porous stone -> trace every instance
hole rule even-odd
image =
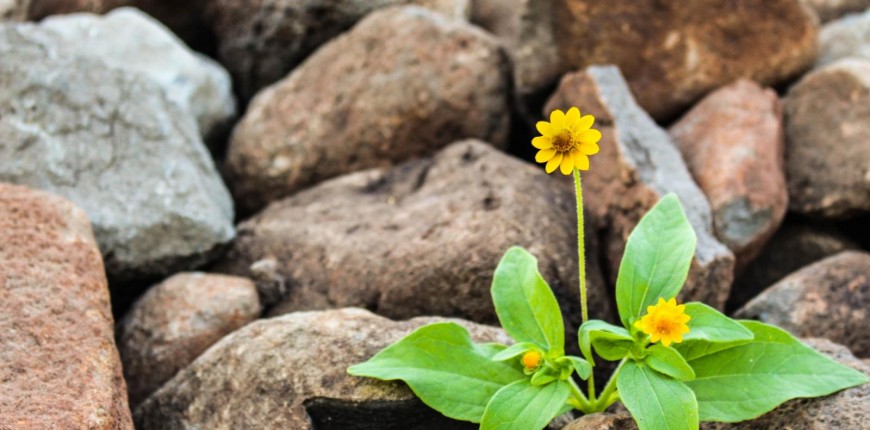
[[[243,99],[250,99],[261,89],[279,80],[298,65],[321,45],[349,29],[369,13],[384,7],[409,4],[420,5],[454,18],[464,18],[468,12],[470,0],[310,0],[302,2],[297,0],[213,0],[206,6],[217,41],[219,56],[232,74]],[[355,56],[371,54],[366,48],[350,51]],[[325,84],[331,87],[332,81]]]
[[[0,322],[0,428],[5,430],[58,429],[133,430],[121,366],[113,336],[113,324],[107,283],[100,254],[85,213],[64,198],[47,193],[9,184],[0,184]]]
[[[867,11],[861,14],[850,15],[827,24],[821,30],[819,37],[819,55],[816,61],[816,67],[820,67],[844,58],[855,57],[870,60],[870,8]],[[868,2],[868,9],[870,6],[870,2]]]
[[[234,237],[232,202],[201,140],[192,117],[165,97],[161,88],[149,80],[111,68],[91,58],[63,55],[60,39],[52,32],[32,25],[0,24],[0,141],[0,180],[27,185],[63,195],[84,209],[89,215],[110,276],[120,279],[169,273],[206,262],[213,252]]]
[[[201,273],[181,273],[173,276],[148,290],[131,308],[118,326],[118,344],[129,392],[130,404],[134,407],[218,340],[259,317],[261,308],[255,285],[248,279],[230,276]]]
[[[710,202],[713,215],[713,224],[716,237],[735,254],[738,271],[754,258],[777,229],[785,215],[788,197],[785,181],[784,164],[784,136],[781,105],[776,93],[749,80],[740,80],[710,94],[668,130],[678,147],[693,177]]]
[[[855,12],[860,12],[870,8],[870,0],[804,0],[817,14],[823,23],[834,20],[844,15]]]
[[[635,102],[625,81],[615,66],[591,66],[584,71],[566,75],[545,107],[546,112],[578,106],[584,114],[593,114],[596,119],[595,127],[603,133],[600,153],[592,157],[590,170],[583,173],[584,203],[600,223],[598,227],[604,240],[606,264],[610,269],[611,281],[615,281],[628,236],[644,214],[667,193],[676,193],[697,236],[697,247],[686,284],[681,293],[681,301],[699,300],[722,309],[730,292],[733,277],[734,255],[713,236],[712,214],[709,202],[693,180],[678,150],[665,130],[661,129]]]
[[[870,324],[870,268],[870,253],[856,251],[846,251],[808,266],[786,277],[769,288],[748,303],[735,314],[739,317],[756,319],[782,327],[797,336],[806,337],[823,337],[847,346],[859,357],[870,357],[870,334],[866,329]]]
[[[259,209],[267,203],[331,177],[368,168],[387,166],[411,158],[430,154],[460,138],[479,138],[499,146],[504,146],[508,129],[508,62],[494,39],[468,23],[450,19],[423,8],[408,6],[382,10],[372,14],[347,33],[321,48],[287,78],[264,91],[251,103],[245,116],[233,133],[227,159],[227,167],[234,193],[240,206],[249,211]],[[349,51],[364,55],[348,55]]]
[[[503,254],[513,245],[524,246],[539,259],[539,269],[560,300],[567,321],[576,326],[579,320],[576,239],[576,208],[570,181],[546,175],[542,170],[511,157],[479,141],[466,141],[452,144],[432,158],[412,161],[390,169],[370,170],[340,177],[270,205],[265,211],[239,225],[240,233],[227,255],[216,266],[222,271],[255,279],[266,305],[280,304],[272,313],[349,306],[364,307],[391,318],[403,319],[424,315],[456,316],[483,323],[497,322],[490,294],[492,274]],[[609,319],[610,307],[597,262],[597,248],[593,235],[587,235],[588,274],[590,309],[595,317]]]
[[[139,430],[206,428],[216,430],[248,428],[265,429],[345,429],[374,430],[411,428],[452,430],[474,428],[478,426],[451,421],[424,406],[403,383],[349,376],[346,371],[349,366],[365,361],[382,349],[419,327],[430,323],[453,321],[466,327],[475,341],[509,343],[509,339],[500,329],[440,318],[416,318],[408,321],[394,322],[360,309],[341,309],[321,312],[300,312],[255,322],[222,339],[160,389],[135,411],[135,421]]]
[[[870,121],[870,60],[851,58],[838,61],[807,75],[787,93],[784,103],[787,146],[786,157],[786,175],[788,183],[790,210],[805,214],[836,219],[848,218],[863,213],[870,213]]]
[[[235,102],[232,94],[229,74],[219,65],[207,57],[193,52],[164,26],[154,19],[134,8],[120,8],[104,16],[82,13],[49,17],[39,25],[61,35],[65,51],[77,55],[93,56],[109,66],[147,77],[162,86],[168,98],[190,112],[196,119],[201,133],[206,139],[225,131],[229,122],[235,115]]]

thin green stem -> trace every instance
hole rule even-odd
[[[579,170],[575,168],[573,172],[575,185],[577,208],[577,224],[578,246],[578,262],[581,309],[582,323],[588,321],[588,311],[586,287],[585,258],[584,223],[582,188],[580,174]]]
[[[623,358],[622,360],[614,371],[607,383],[600,396],[595,402],[593,406],[596,411],[601,412],[605,410],[618,399],[618,395],[616,392],[616,384],[618,373],[627,360],[629,358]]]
[[[573,379],[569,378],[568,382],[569,381],[572,397],[568,399],[570,404],[586,414],[592,413],[594,409],[592,403],[583,393]]]

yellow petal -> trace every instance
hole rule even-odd
[[[639,321],[635,321],[634,326],[639,329],[642,330],[644,330],[644,325],[642,322],[642,320],[637,320]]]
[[[574,157],[574,161],[575,167],[579,170],[584,171],[589,170],[590,164],[589,158],[587,155],[580,153],[575,153]]]
[[[662,337],[661,341],[664,346],[670,346],[670,345],[672,342],[670,337]]]
[[[656,342],[661,338],[660,334],[656,332],[657,333],[652,333],[650,338],[650,342]]]
[[[584,142],[580,144],[579,149],[580,152],[586,155],[594,155],[598,153],[600,149],[597,143],[590,143]]]
[[[548,161],[556,154],[556,149],[542,149],[536,154],[535,158],[536,162],[541,163]]]
[[[562,155],[561,153],[557,153],[556,155],[547,162],[545,169],[547,173],[552,173],[560,164],[562,159]]]
[[[560,164],[560,170],[562,174],[567,175],[572,174],[574,166],[574,161],[573,157],[570,153],[563,156],[562,162]]]
[[[686,325],[681,325],[680,328],[679,333],[680,331],[680,336],[683,334],[689,333],[690,331],[689,327]]]
[[[565,119],[565,115],[563,111],[557,109],[552,112],[550,116],[550,120],[551,126],[553,130],[557,130],[564,129],[566,124]]]
[[[567,111],[566,116],[566,126],[571,129],[573,129],[579,121],[581,116],[580,111],[577,107],[572,107]]]
[[[667,303],[662,297],[659,297],[658,301],[657,306],[660,306]]]
[[[553,147],[552,140],[550,137],[543,136],[539,136],[532,139],[532,144],[535,148],[542,149],[547,149]]]
[[[672,307],[677,307],[675,298],[672,298],[667,301],[667,304]]]
[[[545,121],[538,121],[536,124],[536,128],[543,136],[550,137],[553,135],[552,130],[551,124]]]
[[[594,116],[590,115],[587,115],[580,118],[574,127],[574,132],[581,132],[588,129],[593,125],[594,121]]]
[[[676,310],[679,312],[685,312],[685,304],[681,304],[681,305],[676,306]]]
[[[581,142],[588,143],[595,143],[599,142],[602,136],[601,132],[597,130],[593,129],[590,129],[583,131],[578,134],[578,138]]]

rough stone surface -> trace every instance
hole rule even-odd
[[[100,255],[85,213],[65,199],[43,192],[7,184],[0,184],[0,320],[0,428],[7,430],[44,429],[77,429],[112,430],[133,429],[121,366],[113,338],[113,319],[110,308],[108,287]]]
[[[22,1],[26,6],[28,20],[40,20],[51,15],[57,15],[84,12],[99,14],[103,14],[113,9],[126,5],[131,0],[15,0]]]
[[[736,315],[741,318],[751,318],[779,326],[800,337],[823,337],[848,346],[858,357],[870,357],[870,334],[866,329],[870,324],[870,252],[846,251],[808,266],[786,277],[746,304]]]
[[[850,15],[842,19],[829,23],[822,28],[819,37],[819,55],[816,61],[816,67],[823,66],[844,58],[857,57],[870,60],[870,8],[867,11],[861,14]],[[870,6],[870,2],[868,2],[868,9]]]
[[[858,59],[844,59],[829,65],[806,76],[790,90],[784,101],[787,145],[786,158],[786,175],[788,182],[790,209],[801,213],[832,218],[846,218],[862,213],[870,213],[870,113],[870,60]]]
[[[578,308],[575,207],[570,181],[546,175],[542,170],[513,158],[479,141],[466,141],[451,145],[432,158],[409,162],[389,170],[370,170],[340,177],[276,203],[239,226],[240,234],[225,258],[218,265],[219,270],[256,279],[266,305],[281,303],[274,313],[348,306],[364,307],[391,318],[403,319],[423,315],[456,316],[483,323],[495,323],[496,319],[490,293],[492,274],[503,254],[513,245],[524,246],[539,259],[540,271],[559,297],[567,321],[577,322],[580,313]],[[591,313],[600,318],[609,318],[610,308],[596,258],[596,243],[590,238],[587,255]]]
[[[0,25],[0,128],[0,180],[46,189],[68,198],[88,212],[110,276],[121,278],[168,273],[203,263],[213,250],[232,239],[234,234],[232,202],[199,136],[195,122],[188,114],[166,99],[160,87],[146,79],[129,75],[89,58],[63,55],[58,49],[58,40],[53,33],[34,25]]]
[[[784,136],[781,105],[775,92],[748,80],[741,80],[713,92],[670,128],[670,135],[677,144],[692,175],[709,200],[713,213],[713,224],[716,237],[735,254],[738,268],[743,267],[759,253],[766,242],[776,231],[786,212],[788,195],[786,189],[784,169]]]
[[[804,0],[817,14],[822,22],[827,22],[838,18],[844,15],[854,12],[860,12],[870,8],[870,0]]]
[[[584,416],[574,421],[562,428],[562,430],[637,430],[637,426],[633,418],[625,411],[620,413],[597,413]]]
[[[247,210],[259,209],[267,203],[318,182],[345,173],[373,167],[384,167],[410,158],[429,154],[461,138],[477,138],[504,147],[508,128],[508,62],[494,39],[468,23],[450,19],[422,8],[409,6],[376,11],[347,33],[321,48],[287,78],[264,91],[251,103],[245,116],[233,133],[228,154],[227,167],[234,193],[240,206]]]
[[[468,426],[452,422],[423,406],[404,383],[349,376],[346,370],[350,365],[365,361],[383,348],[423,325],[448,320],[436,318],[416,318],[409,321],[394,322],[359,309],[343,309],[321,312],[300,312],[255,322],[224,338],[178,374],[135,411],[135,420],[139,430],[169,430],[193,428],[206,428],[215,430],[249,428],[264,429],[403,429],[407,428],[444,429],[464,429]],[[466,327],[476,341],[508,343],[509,339],[501,330],[456,320]]]
[[[8,20],[11,21],[23,21],[26,17],[26,10],[23,4],[24,0],[0,0],[0,21]]]
[[[642,216],[665,194],[674,193],[678,196],[697,235],[697,248],[687,282],[681,294],[683,300],[698,300],[719,308],[724,307],[733,279],[734,255],[714,237],[710,204],[693,180],[679,152],[667,133],[656,124],[635,102],[618,69],[612,66],[593,66],[584,71],[566,75],[545,107],[545,112],[577,106],[596,117],[596,126],[602,133],[601,152],[592,158],[590,171],[583,173],[584,203],[600,222],[599,228],[603,237],[611,281],[615,280],[627,238]]]
[[[313,0],[306,1],[290,0],[212,0],[207,6],[217,40],[220,58],[233,75],[243,99],[250,99],[259,90],[281,79],[321,45],[350,28],[369,13],[388,6],[411,4],[421,5],[452,17],[461,18],[468,14],[469,0]],[[366,48],[352,51],[354,56],[367,54]],[[378,57],[369,53],[373,59]]]
[[[200,273],[183,273],[174,276],[148,290],[131,308],[119,325],[118,342],[131,404],[133,408],[218,340],[259,317],[261,308],[255,285],[248,279],[229,276]]]
[[[204,56],[191,51],[162,24],[134,8],[120,8],[104,16],[89,14],[75,14],[51,17],[43,21],[40,25],[61,35],[66,49],[78,55],[92,55],[109,66],[148,77],[163,87],[169,99],[191,112],[196,119],[203,136],[212,136],[224,132],[235,113],[235,103],[232,93],[229,75],[220,65]]]

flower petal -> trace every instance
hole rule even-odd
[[[535,159],[537,163],[543,163],[550,160],[556,153],[556,149],[542,149],[536,154]]]
[[[600,149],[597,143],[590,143],[584,142],[580,144],[579,149],[580,152],[586,155],[594,155],[598,153]]]
[[[589,158],[587,155],[580,153],[576,153],[574,156],[574,164],[577,169],[583,171],[589,170],[590,164]]]
[[[569,129],[573,129],[574,127],[580,119],[581,116],[580,111],[577,107],[571,107],[566,114],[566,125]]]
[[[547,173],[552,173],[559,166],[561,162],[563,157],[561,153],[557,153],[556,155],[547,162],[545,169]]]
[[[591,115],[585,115],[580,118],[574,126],[574,132],[581,132],[588,129],[593,125],[595,117]]]
[[[551,124],[545,121],[538,121],[536,124],[536,128],[540,134],[541,133],[544,136],[549,137],[553,135],[552,130],[551,132],[552,128]]]
[[[669,347],[672,342],[672,340],[670,336],[664,336],[666,337],[662,337],[661,341],[664,346]]]
[[[566,127],[565,115],[563,111],[557,109],[552,112],[550,116],[550,120],[551,126],[554,131],[562,129]]]
[[[552,142],[552,138],[544,136],[539,136],[532,139],[532,144],[535,148],[542,149],[547,149],[553,146]]]
[[[578,133],[578,138],[581,142],[588,143],[595,143],[599,142],[602,137],[602,135],[600,131],[593,129],[589,129]]]
[[[562,160],[560,164],[560,170],[562,174],[567,175],[572,174],[574,167],[574,160],[573,156],[569,153],[569,154],[564,155]]]

